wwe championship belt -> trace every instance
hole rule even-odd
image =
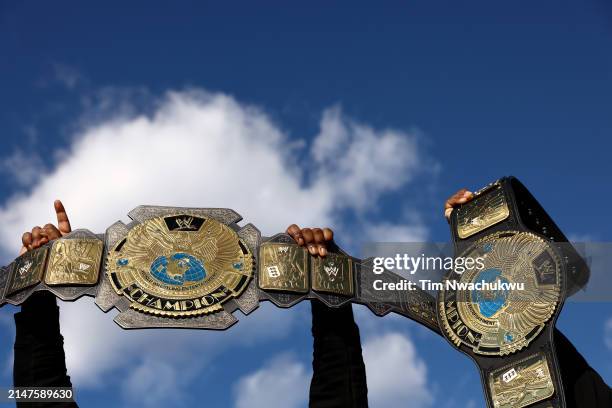
[[[333,244],[324,258],[310,256],[305,248],[297,246],[289,235],[283,234],[264,239],[253,224],[238,226],[241,216],[232,210],[141,206],[130,212],[131,224],[118,222],[108,228],[105,234],[95,234],[87,230],[78,230],[19,257],[9,265],[0,269],[0,305],[7,303],[19,305],[35,291],[47,290],[64,300],[75,300],[84,295],[95,296],[95,303],[105,312],[117,307],[119,311],[114,321],[125,329],[160,327],[171,328],[226,329],[238,321],[233,312],[238,309],[246,315],[257,308],[261,300],[268,300],[281,307],[290,307],[307,298],[320,300],[332,308],[351,302],[366,304],[377,316],[395,312],[415,320],[439,333],[435,298],[424,291],[391,292],[379,293],[372,289],[374,278],[387,282],[399,282],[401,277],[389,271],[377,276],[372,271],[372,259],[360,260],[350,256]]]
[[[565,298],[587,283],[589,272],[584,261],[536,200],[516,178],[508,177],[499,180],[476,193],[474,199],[453,211],[450,223],[456,258],[480,259],[481,263],[473,262],[459,273],[456,267],[445,278],[443,289],[438,296],[438,319],[441,331],[453,346],[472,358],[479,367],[488,407],[501,408],[544,407],[566,407],[553,336],[555,321],[561,310]]]

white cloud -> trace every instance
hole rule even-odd
[[[324,112],[320,131],[313,143],[308,164],[302,168],[294,158],[304,153],[265,113],[255,107],[243,105],[227,95],[191,91],[171,92],[153,105],[157,107],[149,115],[126,113],[124,100],[116,101],[117,115],[80,127],[69,146],[60,152],[51,152],[57,161],[52,171],[42,175],[26,190],[8,199],[0,209],[0,249],[7,254],[17,253],[21,232],[54,219],[52,204],[54,199],[61,198],[69,211],[73,227],[85,227],[95,232],[101,232],[135,206],[142,204],[233,208],[267,234],[279,232],[292,222],[307,225],[340,225],[339,211],[361,212],[377,204],[383,193],[399,189],[416,176],[424,155],[415,136],[396,130],[377,130],[346,118],[335,108]],[[134,355],[137,360],[134,364],[173,369],[168,364],[179,364],[188,354],[156,359],[144,358],[145,354],[164,355],[159,349],[164,342],[174,341],[190,345],[197,337],[188,332],[165,331],[123,332],[91,303],[80,301],[76,304],[62,304],[62,331],[66,340],[67,363],[74,382],[83,386],[101,384],[110,372],[125,363],[106,356]],[[216,333],[207,333],[206,339],[210,339],[210,358],[226,344],[237,343],[237,336],[247,339],[287,333],[292,324],[292,315],[260,310],[223,335],[222,343]],[[403,229],[397,233],[406,236],[422,233]],[[126,383],[136,390],[141,390],[137,379]],[[258,325],[267,324],[275,330],[262,331]],[[151,343],[152,332],[159,339]],[[110,106],[106,97],[104,111]],[[148,385],[144,377],[141,386]]]
[[[381,193],[396,189],[413,179],[422,169],[423,163],[428,160],[420,148],[418,139],[416,135],[389,129],[377,130],[369,126],[344,117],[338,107],[325,110],[320,125],[320,132],[312,146],[312,155],[318,166],[315,186],[325,191],[332,189],[329,193],[335,196],[337,205],[349,205],[358,209],[362,209],[375,206]]]
[[[418,223],[405,225],[406,224],[397,224],[389,222],[382,222],[378,223],[365,224],[364,228],[365,236],[373,241],[380,242],[393,242],[397,243],[408,242],[423,242],[427,239],[428,233],[428,229],[423,225]]]
[[[53,171],[44,175],[28,194],[15,196],[8,200],[0,211],[0,221],[6,226],[0,233],[6,249],[16,251],[21,232],[32,227],[32,222],[44,223],[53,215],[50,203],[59,196],[63,199],[72,217],[73,224],[100,232],[130,209],[142,203],[232,207],[267,233],[277,232],[293,221],[311,225],[329,224],[334,220],[334,209],[360,209],[377,203],[382,193],[398,189],[414,177],[422,155],[415,137],[399,131],[385,130],[379,132],[365,125],[358,125],[343,117],[337,109],[327,110],[312,148],[313,162],[311,183],[303,184],[304,171],[294,158],[301,153],[293,148],[294,144],[263,112],[253,107],[242,105],[226,95],[194,92],[170,92],[152,115],[108,120],[88,127],[78,134]],[[337,128],[342,128],[347,136],[337,145]]]
[[[70,212],[74,225],[85,226],[99,233],[132,208],[142,203],[191,206],[232,207],[268,232],[276,232],[295,219],[304,223],[329,222],[330,195],[319,194],[314,188],[302,188],[300,169],[290,162],[291,152],[286,147],[287,139],[262,112],[241,105],[225,95],[171,93],[152,117],[138,116],[128,120],[108,121],[89,128],[76,138],[65,157],[50,174],[44,176],[28,195],[12,197],[0,212],[0,220],[8,224],[1,236],[11,242],[24,230],[32,227],[32,213],[42,217],[40,223],[52,216],[51,201],[60,196]]]
[[[366,368],[368,387],[368,399],[371,406],[379,408],[394,408],[400,406],[408,406],[416,408],[424,408],[433,406],[434,397],[427,380],[427,368],[424,362],[417,354],[413,342],[405,335],[395,332],[390,332],[382,335],[368,335],[363,346],[363,355]],[[300,407],[306,405],[311,373],[292,354],[282,354],[275,357],[260,369],[239,379],[234,386],[236,399],[235,408],[251,408]]]
[[[168,362],[156,360],[143,360],[139,365],[131,367],[129,375],[122,384],[122,390],[126,399],[133,402],[135,406],[159,406],[170,401],[177,405],[184,399],[182,383],[186,382],[187,379],[183,370],[175,365]]]
[[[115,315],[114,310],[105,315],[93,303],[91,297],[74,302],[61,303],[61,331],[65,338],[65,348],[68,371],[76,388],[104,386],[108,384],[108,373],[129,368],[125,373],[125,381],[121,383],[123,394],[127,399],[136,398],[140,401],[144,389],[151,387],[151,392],[158,391],[148,377],[141,375],[145,372],[168,371],[174,370],[180,372],[181,382],[176,388],[177,392],[189,384],[198,371],[207,366],[217,354],[235,346],[248,345],[262,341],[283,338],[288,335],[294,325],[303,319],[303,312],[289,313],[266,302],[262,304],[257,311],[247,318],[242,317],[241,322],[226,332],[209,331],[197,332],[186,330],[139,330],[125,331],[115,324],[110,317]],[[150,406],[163,402],[163,393],[159,393],[158,397],[140,403],[152,402]],[[193,350],[207,350],[195,358]],[[166,393],[166,398],[175,400],[175,393]],[[302,305],[295,307],[301,309]]]
[[[412,341],[407,337],[399,333],[390,333],[366,339],[363,349],[363,353],[368,381],[368,392],[370,405],[379,408],[394,408],[400,406],[408,406],[416,408],[430,407],[433,403],[433,397],[427,382],[427,368],[424,362],[418,355]]]
[[[291,354],[282,354],[275,357],[260,369],[239,379],[234,387],[235,403],[235,408],[290,408],[306,406],[311,372]]]

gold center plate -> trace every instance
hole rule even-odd
[[[532,233],[507,231],[491,234],[478,241],[460,256],[475,259],[482,256],[484,265],[480,270],[476,264],[461,274],[453,272],[440,294],[439,311],[442,326],[453,343],[458,346],[464,345],[471,348],[475,353],[483,355],[503,355],[512,353],[525,347],[538,336],[553,315],[561,298],[562,263],[554,247],[547,241]],[[468,287],[468,284],[486,282],[497,285],[498,289],[492,290],[481,290]],[[501,288],[501,283],[515,284],[514,288]],[[448,283],[455,281],[455,287],[449,288]]]
[[[177,214],[150,219],[133,227],[124,239],[119,241],[109,252],[107,260],[107,275],[117,293],[127,297],[134,309],[151,314],[178,317],[201,315],[221,310],[224,302],[240,295],[246,288],[253,275],[253,257],[251,251],[240,239],[235,231],[219,221],[182,214]]]

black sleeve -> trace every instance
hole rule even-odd
[[[14,349],[14,362],[13,379],[15,387],[72,387],[70,378],[67,374],[63,344],[63,338],[60,333],[59,322],[59,308],[56,303],[55,296],[48,292],[37,292],[32,295],[22,304],[21,311],[15,314],[16,334]],[[77,407],[77,403],[17,403],[18,407],[68,407],[73,408]]]
[[[312,332],[314,340],[313,355],[313,375],[310,388],[309,408],[335,408],[352,407],[360,408],[368,406],[366,376],[362,353],[359,330],[354,320],[351,304],[336,308],[328,308],[319,301],[313,300],[311,304],[312,312]]]
[[[612,407],[612,393],[609,387],[595,370],[590,366],[579,352],[575,348],[572,344],[559,330],[555,329],[555,346],[561,370],[561,375],[566,398],[567,408],[608,408]]]

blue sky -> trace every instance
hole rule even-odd
[[[459,187],[477,188],[501,175],[519,176],[569,236],[610,242],[610,191],[612,111],[612,6],[602,1],[483,2],[390,2],[375,6],[370,2],[314,2],[290,5],[280,2],[175,2],[172,6],[145,2],[108,2],[98,5],[69,2],[40,3],[0,1],[0,38],[1,207],[3,260],[10,261],[22,230],[49,221],[52,198],[63,197],[75,225],[101,232],[137,204],[232,206],[267,233],[283,230],[287,222],[328,223],[340,230],[339,241],[356,252],[362,242],[376,238],[393,223],[393,236],[447,241],[449,234],[440,212],[443,199]],[[130,391],[148,392],[146,374],[175,377],[177,360],[201,355],[200,364],[191,364],[177,385],[186,400],[151,399],[150,406],[179,406],[209,397],[218,406],[242,406],[235,389],[276,384],[271,372],[288,369],[286,388],[295,407],[303,406],[303,383],[308,378],[310,347],[308,305],[286,311],[264,306],[228,333],[180,332],[177,345],[195,350],[162,359],[137,352],[142,342],[156,342],[157,332],[113,334],[108,351],[136,355],[121,364],[104,363],[85,379],[83,368],[74,371],[82,406],[106,406],[105,399],[130,407]],[[406,356],[407,387],[418,399],[402,394],[400,380],[388,401],[377,391],[374,407],[404,404],[450,407],[483,406],[478,375],[471,362],[437,338],[407,320],[398,318],[376,319],[359,310],[358,317],[372,361],[385,361],[375,346],[389,342]],[[609,303],[568,303],[558,324],[608,383],[612,382],[612,310]],[[88,304],[100,327],[98,342],[118,327],[84,300],[67,307],[65,316],[79,318],[79,306]],[[3,307],[0,359],[9,361],[13,332],[10,320],[14,309]],[[205,163],[190,164],[173,159],[186,149],[200,151]],[[84,336],[72,341],[72,349],[95,338]],[[10,384],[10,371],[3,371],[0,384]],[[225,148],[233,152],[226,161],[218,157]],[[146,353],[161,353],[161,347],[151,347]],[[226,138],[217,125],[235,135]],[[373,183],[370,174],[380,175],[380,183]],[[64,334],[79,332],[77,324]],[[249,181],[233,181],[241,174]],[[159,339],[173,338],[166,331]]]

